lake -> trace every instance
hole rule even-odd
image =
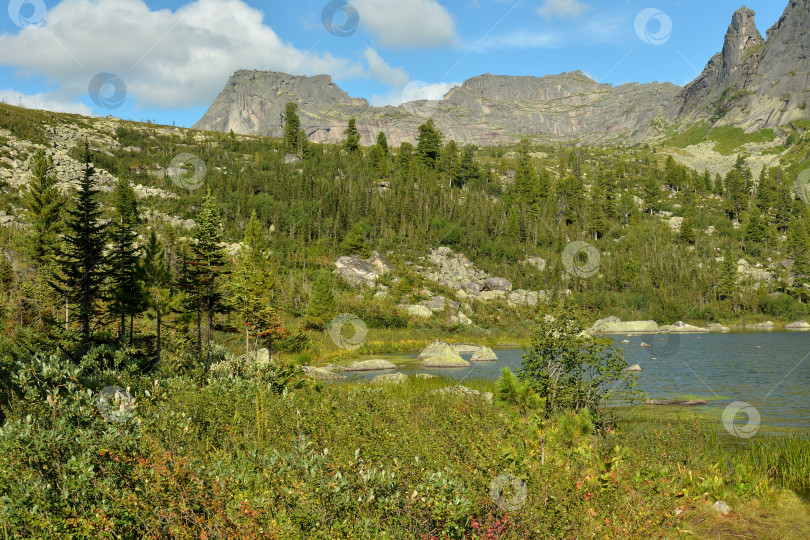
[[[781,428],[797,428],[810,429],[810,332],[758,332],[721,334],[612,336],[617,347],[625,354],[628,365],[639,364],[644,371],[636,374],[638,385],[650,398],[671,399],[705,399],[709,404],[699,408],[719,414],[732,402],[744,402],[753,406],[759,412],[762,425],[777,430]],[[468,369],[425,369],[416,358],[418,354],[373,356],[395,362],[405,374],[427,372],[458,380],[482,378],[498,379],[502,367],[507,366],[516,371],[521,368],[523,351],[519,349],[497,349],[498,362],[472,364]],[[642,341],[649,344],[652,348],[641,348]],[[378,373],[361,375],[368,378]]]

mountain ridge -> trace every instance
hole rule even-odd
[[[398,106],[372,107],[366,99],[348,96],[328,75],[298,76],[275,72],[239,70],[229,78],[227,85],[193,128],[250,135],[282,136],[284,107],[288,101],[297,102],[303,129],[311,142],[340,143],[349,118],[355,117],[362,144],[373,144],[379,132],[384,132],[392,144],[415,143],[418,126],[431,117],[447,139],[486,146],[514,142],[526,137],[546,142],[633,143],[658,139],[669,132],[705,122],[709,127],[730,126],[742,128],[747,133],[809,117],[805,95],[810,82],[810,63],[804,43],[810,35],[810,0],[790,0],[782,16],[767,32],[767,41],[756,27],[755,12],[744,6],[734,12],[721,51],[714,55],[698,77],[683,87],[666,82],[611,84],[597,82],[578,70],[540,77],[484,74],[476,76],[449,90],[441,101],[410,101]]]

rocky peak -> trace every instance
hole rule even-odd
[[[755,24],[755,12],[744,6],[733,13],[731,23],[725,37],[724,45],[721,54],[722,61],[719,76],[719,82],[725,86],[734,81],[742,66],[749,56],[747,52],[753,47],[761,46],[763,39]]]

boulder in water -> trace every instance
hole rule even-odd
[[[470,362],[488,362],[497,361],[498,357],[491,348],[487,347],[481,347],[472,355]]]
[[[374,360],[359,361],[352,363],[341,371],[348,372],[381,371],[382,370],[392,370],[396,369],[396,365],[385,360],[377,359],[372,359]]]

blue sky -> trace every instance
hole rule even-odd
[[[325,73],[352,96],[367,98],[373,105],[398,104],[410,98],[437,98],[455,84],[482,73],[541,76],[580,69],[601,83],[668,81],[681,86],[694,78],[720,48],[734,10],[742,6],[738,0],[456,0],[352,0],[348,3],[321,0],[273,1],[235,0],[10,0],[7,14],[0,14],[0,95],[6,102],[33,107],[188,126],[199,119],[236,69],[274,70],[306,75]],[[757,12],[757,26],[763,35],[784,11],[787,0],[749,0],[746,5]]]

